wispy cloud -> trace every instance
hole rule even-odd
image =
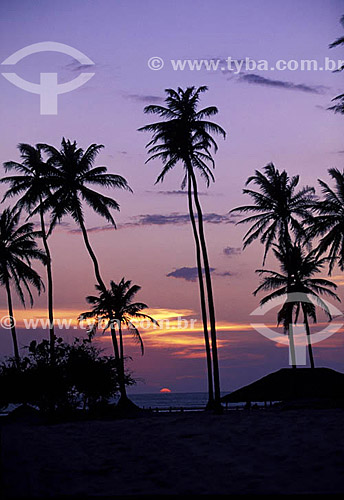
[[[133,94],[123,93],[123,96],[127,99],[131,100],[148,104],[154,104],[163,102],[163,98],[159,96],[153,95],[137,94]]]
[[[215,271],[213,274],[217,275],[215,276],[224,277],[232,277],[234,274],[232,272],[228,271],[221,272],[219,271]]]
[[[166,275],[168,277],[172,277],[180,279],[183,279],[187,281],[192,281],[192,282],[196,281],[196,280],[198,276],[198,272],[197,267],[180,267],[182,268],[178,268],[171,272]],[[211,267],[211,271],[215,270]],[[203,272],[204,274],[204,269]]]
[[[70,63],[65,65],[64,68],[72,72],[88,71],[92,70],[92,72],[95,70],[96,66],[95,64],[81,64],[77,61],[75,60]]]
[[[185,190],[177,190],[163,191],[165,190],[154,191],[150,190],[149,193],[153,193],[170,196],[175,196],[186,195],[189,193]],[[211,193],[205,192],[198,192],[198,195],[201,196],[207,196]]]
[[[144,226],[180,225],[184,225],[189,223],[189,214],[181,214],[177,212],[174,212],[170,214],[145,214],[132,217],[130,221],[118,225],[116,229],[121,229]],[[235,224],[237,216],[233,214],[227,215],[229,214],[205,213],[203,217],[204,222],[211,224]],[[88,232],[99,232],[110,231],[115,228],[110,224],[102,226],[89,227]],[[81,228],[75,228],[68,231],[72,233],[79,233]],[[196,220],[197,216],[195,216]]]
[[[322,85],[312,86],[301,83],[297,84],[287,81],[277,80],[269,78],[264,77],[260,75],[252,73],[248,73],[240,76],[239,81],[244,82],[251,84],[278,88],[283,89],[298,91],[317,94],[323,94],[327,87],[321,86]]]
[[[150,214],[140,215],[136,217],[133,221],[123,225],[123,227],[131,226],[150,225],[168,225],[189,224],[189,214],[181,214],[177,212],[173,212],[173,213],[165,215],[159,214]],[[203,221],[212,224],[236,224],[236,219],[233,215],[212,213],[203,214]]]
[[[223,253],[227,256],[229,256],[229,257],[241,254],[241,248],[236,247],[232,247],[228,246],[223,249]]]
[[[166,275],[168,277],[173,277],[179,279],[183,279],[187,281],[194,282],[198,279],[198,271],[197,267],[182,267],[174,270]],[[218,271],[214,268],[210,268],[210,272],[214,275],[221,277],[229,277],[233,274],[228,271],[223,271],[225,272]],[[204,274],[204,269],[202,269],[202,273]]]

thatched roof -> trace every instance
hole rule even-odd
[[[258,380],[223,397],[222,402],[227,403],[272,401],[289,401],[299,399],[321,398],[324,399],[344,399],[344,374],[328,368],[317,368],[313,369],[307,368],[285,368],[270,374]]]

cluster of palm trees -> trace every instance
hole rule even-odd
[[[318,181],[322,189],[322,200],[316,197],[314,188],[307,186],[298,190],[299,176],[289,177],[286,171],[279,171],[273,164],[269,164],[261,171],[257,170],[254,175],[247,180],[246,185],[254,184],[259,188],[255,190],[247,188],[242,191],[253,200],[252,204],[232,209],[232,213],[247,214],[238,224],[252,224],[244,236],[244,248],[258,239],[264,247],[263,266],[271,248],[280,267],[279,271],[260,269],[256,271],[262,278],[262,282],[254,292],[254,296],[262,291],[269,292],[261,301],[261,305],[280,297],[286,298],[278,314],[278,324],[283,324],[285,332],[289,335],[290,349],[293,367],[296,367],[292,325],[297,323],[300,313],[302,313],[307,336],[310,365],[314,368],[309,319],[316,321],[316,304],[322,308],[330,320],[331,315],[326,304],[320,297],[326,296],[339,301],[335,292],[336,284],[317,275],[323,271],[327,263],[329,275],[336,264],[344,271],[344,172],[330,168],[329,173],[334,183],[334,188],[321,180]],[[300,300],[295,301],[296,294],[302,294]]]
[[[164,168],[157,179],[156,183],[163,181],[166,175],[179,163],[183,168],[183,174],[181,188],[187,187],[188,199],[188,207],[195,245],[196,258],[203,328],[205,343],[208,379],[208,408],[214,408],[216,412],[221,408],[220,395],[220,382],[214,300],[210,267],[205,235],[202,210],[199,199],[196,173],[200,174],[208,187],[211,181],[215,180],[211,169],[216,167],[212,153],[217,151],[217,144],[212,135],[219,135],[225,138],[226,134],[223,128],[208,119],[218,113],[218,109],[214,105],[199,110],[199,103],[201,94],[208,90],[205,85],[198,88],[190,87],[185,90],[181,88],[166,90],[165,106],[157,105],[145,106],[144,113],[157,115],[161,120],[143,127],[138,130],[152,133],[152,139],[147,145],[149,157],[147,162],[156,159],[161,159]],[[208,328],[208,317],[210,326],[210,340]],[[195,210],[197,215],[196,223]]]
[[[24,290],[28,291],[32,303],[31,285],[40,293],[44,288],[41,278],[31,266],[32,261],[38,260],[45,264],[47,272],[48,311],[50,330],[50,357],[53,364],[55,345],[52,262],[49,239],[56,225],[67,215],[72,217],[81,230],[84,242],[93,264],[98,295],[86,297],[93,310],[81,314],[79,320],[93,318],[94,326],[89,333],[91,337],[100,323],[105,321],[111,333],[115,356],[119,363],[121,376],[121,399],[127,400],[124,382],[124,358],[122,324],[128,327],[143,347],[142,339],[131,318],[146,318],[154,323],[154,319],[142,312],[148,305],[132,300],[140,288],[123,278],[118,284],[112,281],[108,289],[102,277],[97,257],[91,245],[85,223],[84,208],[85,203],[115,227],[111,210],[119,210],[119,204],[113,199],[93,190],[93,186],[132,191],[127,182],[122,176],[109,173],[106,166],[94,166],[96,158],[103,146],[94,143],[84,150],[75,142],[63,139],[59,149],[47,144],[18,144],[21,162],[5,162],[5,170],[13,175],[3,177],[0,182],[10,185],[2,201],[19,196],[14,208],[6,208],[0,216],[0,282],[6,289],[15,357],[19,366],[20,358],[13,315],[11,284],[15,287],[24,305]],[[307,186],[298,190],[299,176],[289,177],[286,171],[280,172],[272,163],[249,178],[244,193],[252,198],[253,204],[231,210],[247,216],[238,223],[252,223],[244,238],[244,247],[259,239],[264,246],[263,266],[271,248],[280,266],[280,272],[261,269],[257,271],[264,279],[255,292],[270,291],[262,303],[284,295],[289,296],[296,291],[311,295],[320,302],[322,294],[338,299],[334,291],[336,285],[330,281],[316,276],[329,261],[329,274],[336,263],[344,271],[344,173],[330,168],[329,173],[335,184],[334,188],[319,180],[324,199],[316,199],[314,188]],[[156,115],[161,119],[138,129],[153,134],[147,145],[149,157],[147,162],[157,159],[162,160],[163,168],[156,182],[162,182],[168,172],[178,165],[183,166],[181,189],[187,188],[188,209],[194,239],[208,378],[209,408],[220,408],[220,384],[215,309],[210,266],[205,235],[203,215],[198,193],[197,174],[205,180],[207,186],[215,180],[212,170],[215,166],[213,154],[218,150],[214,135],[227,136],[223,128],[209,120],[219,112],[214,105],[199,110],[199,100],[208,87],[166,89],[165,106],[151,105],[145,107],[144,113]],[[293,343],[290,327],[302,311],[308,335],[310,362],[314,366],[309,325],[309,319],[316,321],[316,310],[312,304],[287,300],[278,316],[278,321],[284,325]],[[40,230],[35,230],[32,222],[27,221],[34,216],[39,216]],[[44,252],[37,247],[37,238],[41,238]],[[26,222],[20,225],[20,218],[25,212]],[[256,184],[258,190],[250,189],[250,184]]]
[[[94,325],[89,333],[91,338],[100,322],[106,321],[106,329],[110,328],[115,356],[119,361],[121,376],[121,399],[127,400],[124,383],[124,360],[122,327],[123,323],[133,332],[143,348],[142,339],[131,318],[145,318],[155,323],[154,319],[142,312],[148,305],[131,301],[140,288],[123,278],[118,284],[112,281],[108,290],[102,277],[98,261],[90,242],[85,224],[83,204],[87,204],[97,213],[116,226],[110,210],[119,210],[119,205],[114,199],[94,191],[93,186],[131,190],[126,180],[121,176],[109,173],[104,166],[94,166],[95,160],[103,145],[92,144],[84,151],[74,142],[63,139],[59,150],[48,144],[18,144],[21,162],[5,162],[5,171],[15,174],[1,178],[0,182],[10,185],[2,201],[19,196],[14,207],[5,209],[0,217],[0,279],[7,292],[9,313],[16,360],[19,367],[20,358],[14,321],[10,283],[14,284],[24,305],[25,301],[22,286],[26,288],[32,301],[30,285],[40,292],[45,287],[37,272],[31,268],[31,262],[38,259],[46,265],[47,273],[48,311],[50,330],[50,357],[53,364],[55,347],[52,261],[49,243],[49,238],[56,225],[67,215],[71,216],[80,228],[85,245],[93,263],[98,296],[87,296],[87,301],[93,306],[92,310],[80,315],[80,320],[93,318]],[[198,109],[200,97],[208,88],[204,86],[198,88],[190,87],[186,89],[166,90],[166,106],[151,105],[145,108],[144,112],[158,115],[163,120],[143,127],[138,130],[152,132],[152,138],[148,145],[149,160],[162,159],[163,169],[157,180],[162,181],[167,173],[179,163],[183,166],[182,189],[187,185],[188,205],[195,244],[202,316],[206,351],[209,397],[208,408],[220,408],[220,382],[217,347],[215,311],[209,260],[205,236],[202,210],[199,199],[196,173],[200,174],[208,185],[214,178],[211,168],[216,167],[211,151],[217,151],[217,145],[212,134],[225,135],[225,130],[208,119],[219,112],[215,106]],[[20,218],[24,211],[27,220],[38,214],[40,222],[40,231],[34,231],[34,226],[30,221],[20,226]],[[42,239],[44,252],[37,247],[37,237]],[[46,224],[46,213],[51,217]],[[210,335],[208,328],[209,317]]]
[[[4,195],[3,201],[13,197],[20,197],[13,208],[6,208],[0,216],[0,281],[7,293],[9,316],[16,363],[20,367],[20,357],[16,333],[10,284],[13,284],[24,306],[25,298],[23,289],[27,291],[32,305],[33,301],[30,287],[36,288],[39,294],[44,288],[41,276],[31,267],[33,260],[39,260],[45,264],[47,272],[48,307],[50,338],[50,357],[53,365],[55,347],[52,262],[48,240],[54,228],[66,215],[70,215],[81,229],[85,244],[93,263],[99,295],[99,306],[108,307],[107,314],[110,321],[114,318],[121,323],[126,320],[127,307],[133,317],[147,306],[141,303],[130,305],[131,300],[140,288],[123,279],[117,286],[113,281],[108,291],[102,278],[98,261],[89,240],[84,217],[84,204],[89,205],[93,210],[115,226],[115,222],[110,210],[119,210],[119,205],[115,200],[93,190],[93,186],[131,190],[126,180],[121,176],[109,173],[105,166],[94,166],[95,160],[103,145],[92,144],[86,151],[78,147],[76,142],[63,139],[59,150],[47,144],[38,144],[34,146],[27,144],[19,144],[21,163],[11,161],[4,164],[5,171],[14,175],[2,177],[0,181],[10,186]],[[112,338],[116,355],[121,368],[121,395],[125,398],[123,351],[122,333],[120,328],[120,350],[114,330],[116,325],[112,325]],[[23,213],[27,220],[38,214],[40,222],[40,231],[35,231],[33,222],[19,223]],[[40,250],[37,245],[37,237],[42,239],[44,251]],[[46,227],[45,216],[50,213],[49,225]],[[137,329],[132,328],[133,332],[139,336]]]

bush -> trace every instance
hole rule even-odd
[[[5,406],[10,403],[27,403],[37,406],[42,412],[51,411],[67,412],[80,408],[87,410],[94,410],[100,406],[109,404],[109,400],[117,394],[119,390],[117,361],[113,357],[101,355],[101,350],[94,346],[89,339],[82,339],[76,338],[72,344],[65,343],[62,338],[56,339],[55,358],[54,364],[50,364],[50,346],[48,340],[44,340],[39,343],[32,341],[27,349],[28,353],[21,361],[19,369],[12,357],[0,365],[0,406]],[[127,373],[125,381],[127,385],[132,385],[136,382]]]

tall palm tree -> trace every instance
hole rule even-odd
[[[337,113],[344,114],[344,94],[341,94],[332,99],[335,103],[336,104],[328,109],[335,111],[333,112]],[[328,46],[331,48],[336,47],[340,45],[344,45],[344,36],[341,36]],[[340,18],[340,22],[344,28],[344,15]],[[336,71],[343,71],[344,69],[344,64],[342,64],[342,66]]]
[[[196,254],[202,315],[208,370],[209,404],[212,404],[212,387],[211,358],[203,281],[202,258],[203,262],[207,294],[211,336],[214,385],[214,399],[216,407],[220,407],[220,384],[218,360],[216,332],[215,310],[208,254],[204,231],[203,214],[199,200],[196,171],[205,179],[207,186],[214,177],[210,167],[215,167],[212,150],[217,151],[217,145],[212,134],[219,134],[225,137],[225,131],[218,125],[208,119],[217,114],[219,110],[214,106],[198,109],[201,94],[207,90],[206,85],[198,88],[189,87],[185,90],[180,88],[176,90],[166,89],[167,96],[165,100],[166,106],[155,105],[145,106],[144,113],[158,115],[163,120],[142,127],[138,130],[152,132],[152,139],[147,145],[149,157],[147,162],[159,158],[163,164],[163,169],[155,182],[162,182],[169,171],[179,163],[183,164],[184,174],[182,184],[183,189],[188,184],[188,197],[189,211],[196,248]],[[198,232],[196,227],[192,201],[194,202],[197,214]]]
[[[40,144],[40,149],[48,154],[47,165],[56,169],[57,174],[50,179],[50,184],[53,191],[42,204],[44,210],[51,210],[52,215],[50,231],[66,214],[70,214],[81,229],[86,247],[92,260],[97,281],[102,290],[106,292],[106,287],[100,273],[99,263],[90,243],[84,219],[83,202],[90,206],[95,212],[102,216],[115,227],[115,222],[109,209],[119,210],[119,204],[112,198],[103,195],[88,187],[96,185],[107,188],[119,188],[131,191],[125,179],[121,176],[107,172],[107,167],[103,166],[94,167],[95,159],[104,145],[91,144],[85,151],[77,146],[76,141],[72,142],[63,138],[60,150],[46,144]]]
[[[39,294],[44,289],[44,285],[39,275],[31,266],[32,260],[38,260],[46,264],[46,257],[43,251],[37,248],[36,238],[40,236],[39,232],[33,230],[33,224],[29,223],[19,224],[20,213],[14,209],[6,208],[0,215],[0,284],[5,287],[7,296],[9,317],[14,350],[14,355],[18,367],[20,363],[20,357],[16,333],[12,298],[10,285],[13,284],[23,305],[25,306],[25,296],[24,291],[26,291],[29,297],[31,306],[33,305],[33,297],[29,286],[36,288]]]
[[[256,170],[254,175],[249,177],[245,185],[254,184],[258,187],[257,191],[246,188],[242,191],[253,199],[253,204],[239,207],[232,209],[230,213],[252,214],[239,221],[237,224],[252,223],[251,227],[244,236],[244,249],[258,238],[265,247],[263,262],[263,266],[268,253],[272,245],[277,241],[286,247],[287,251],[291,246],[291,235],[293,234],[297,237],[304,235],[303,220],[309,216],[311,205],[314,199],[315,188],[307,186],[296,191],[299,181],[299,175],[290,178],[285,170],[281,172],[271,163],[263,167],[263,172]]]
[[[242,191],[253,199],[253,204],[239,207],[232,209],[231,213],[239,212],[243,214],[252,214],[237,223],[253,223],[244,236],[244,249],[258,238],[265,247],[263,261],[263,266],[268,253],[272,245],[277,241],[289,253],[292,247],[292,233],[297,238],[303,237],[305,233],[303,221],[310,215],[310,207],[314,197],[314,188],[307,186],[297,191],[299,175],[290,178],[285,170],[281,172],[271,163],[263,168],[263,172],[256,170],[254,175],[248,178],[246,186],[253,183],[258,187],[258,191],[246,188]],[[293,367],[296,368],[294,344],[292,329],[289,332],[292,362]],[[291,315],[287,320],[292,323]]]
[[[320,237],[320,241],[317,249],[320,254],[328,253],[329,267],[329,274],[331,274],[336,263],[337,263],[341,271],[344,271],[344,170],[340,172],[337,168],[332,168],[327,171],[334,182],[334,187],[330,187],[327,183],[319,179],[318,180],[321,187],[324,198],[313,205],[316,214],[308,218],[309,224],[309,237]]]
[[[279,297],[290,296],[297,293],[302,294],[306,297],[313,297],[325,312],[331,321],[331,315],[325,303],[321,300],[321,296],[327,296],[339,300],[338,296],[333,292],[338,286],[329,280],[313,277],[323,270],[326,260],[325,258],[320,258],[316,252],[312,251],[306,254],[300,244],[293,244],[288,254],[285,249],[275,245],[273,251],[280,265],[281,272],[260,269],[256,271],[263,278],[262,282],[254,292],[254,296],[263,291],[271,292],[261,300],[260,304],[263,305],[272,300]],[[278,313],[278,324],[283,323],[285,332],[289,332],[291,323],[290,320],[294,315],[294,323],[297,323],[300,311],[303,313],[303,319],[306,331],[309,357],[311,368],[314,368],[314,360],[313,356],[309,323],[309,317],[315,324],[317,320],[316,313],[316,308],[314,302],[304,301],[286,301]]]
[[[17,146],[20,152],[22,163],[11,161],[4,163],[5,171],[15,171],[17,175],[0,178],[0,182],[11,185],[3,197],[3,201],[14,196],[22,195],[16,205],[19,210],[25,209],[30,214],[35,207],[39,206],[39,213],[41,229],[41,236],[47,259],[47,275],[48,307],[50,342],[50,352],[51,360],[53,363],[55,342],[54,325],[53,298],[53,283],[51,254],[48,242],[48,237],[44,217],[43,202],[51,193],[49,187],[49,177],[57,173],[54,167],[48,165],[42,160],[41,147],[38,145],[34,146],[22,143]]]
[[[142,287],[136,285],[132,285],[130,280],[126,280],[123,277],[117,285],[114,281],[110,281],[110,288],[104,292],[100,286],[96,284],[96,289],[100,295],[86,297],[87,302],[93,306],[91,311],[84,312],[79,316],[79,320],[93,319],[94,323],[90,331],[91,336],[95,333],[96,329],[100,323],[105,322],[105,326],[104,331],[110,328],[115,357],[119,362],[120,376],[120,389],[121,397],[119,405],[127,405],[128,399],[125,386],[124,355],[124,349],[122,325],[124,325],[133,335],[140,345],[142,356],[144,353],[144,348],[142,339],[139,331],[133,321],[136,319],[147,319],[154,324],[158,325],[156,320],[142,311],[148,307],[145,303],[139,302],[133,302],[134,297]],[[118,328],[119,344],[117,339],[116,328]]]

